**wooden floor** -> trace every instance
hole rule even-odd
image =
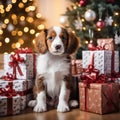
[[[60,113],[55,110],[56,109],[52,110],[48,111],[49,112],[39,113],[35,113],[31,110],[33,109],[28,108],[30,109],[27,109],[23,111],[22,112],[21,114],[12,116],[0,117],[0,120],[120,120],[120,111],[119,113],[115,113],[102,115],[92,113],[81,111],[78,109],[74,109],[69,112],[65,113]]]

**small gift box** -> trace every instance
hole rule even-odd
[[[16,79],[33,79],[35,76],[35,54],[34,54],[31,52],[23,51],[22,53],[22,49],[20,52],[19,50],[17,51],[13,54],[4,54],[4,68],[5,74],[8,73],[13,74]]]
[[[105,49],[110,50],[114,50],[115,48],[115,44],[113,38],[99,38],[98,40],[97,38],[97,42],[98,46],[104,47]]]
[[[82,60],[78,59],[74,60],[75,59],[71,60],[71,71],[72,75],[74,75],[81,74],[82,70]]]
[[[88,68],[88,65],[92,63],[93,64],[94,64],[95,69],[101,70],[100,71],[100,73],[105,74],[113,72],[111,71],[119,72],[119,53],[118,51],[102,50],[97,50],[93,51],[83,51],[82,54],[82,59],[83,57],[82,62],[82,67],[84,68]],[[92,61],[94,62],[91,62]]]
[[[0,116],[10,115],[14,115],[20,113],[20,107],[21,99],[20,95],[17,95],[17,92],[13,89],[11,84],[9,85],[8,85],[4,88],[0,88]]]
[[[19,95],[15,95],[17,96],[10,97],[4,96],[0,96],[0,116],[12,115],[19,114],[21,109],[20,110],[20,105],[21,99]]]
[[[80,82],[79,85],[79,92],[80,110],[82,110],[87,111],[100,114],[104,114],[108,113],[117,112],[119,111],[119,85],[116,83],[91,83],[88,88],[84,83]]]

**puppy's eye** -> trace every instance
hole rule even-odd
[[[51,36],[47,38],[50,40],[53,40],[53,37]]]
[[[63,36],[60,37],[62,38],[60,39],[65,40],[65,37]]]

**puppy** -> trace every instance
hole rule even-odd
[[[78,40],[72,32],[69,32],[64,28],[56,26],[55,26],[46,31],[42,31],[36,39],[35,46],[39,54],[37,58],[36,69],[37,73],[35,82],[34,91],[35,95],[36,93],[36,100],[33,100],[29,102],[29,106],[31,106],[35,108],[33,110],[36,112],[42,112],[47,111],[47,103],[49,103],[53,100],[52,105],[57,105],[57,111],[62,112],[66,112],[70,110],[69,104],[68,104],[70,97],[70,95],[72,84],[71,76],[70,71],[70,61],[69,56],[76,51],[77,48],[79,43]],[[76,102],[75,105],[77,104]]]

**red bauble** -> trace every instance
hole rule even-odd
[[[80,0],[79,2],[81,6],[84,6],[86,4],[86,0]]]
[[[99,20],[96,24],[96,25],[98,28],[102,28],[105,27],[105,22],[100,19]]]
[[[109,2],[114,3],[114,0],[106,0]]]

